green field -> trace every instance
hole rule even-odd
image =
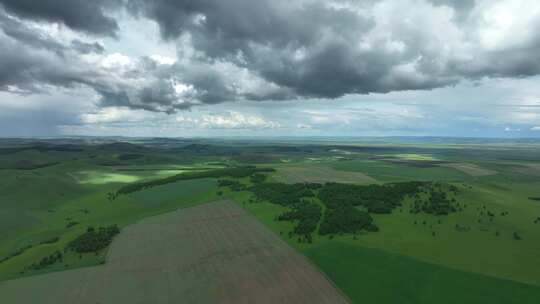
[[[284,211],[282,207],[266,203],[244,204],[246,208],[277,233],[283,235],[285,240],[312,259],[355,303],[369,302],[384,303],[480,303],[536,303],[540,297],[540,277],[538,257],[540,250],[538,243],[540,229],[533,222],[533,216],[519,212],[520,208],[532,210],[539,214],[538,206],[523,200],[524,206],[499,205],[503,201],[495,201],[489,208],[500,210],[510,210],[513,215],[485,227],[475,225],[471,231],[461,232],[455,231],[455,224],[475,223],[478,217],[473,211],[444,218],[432,216],[410,215],[406,212],[389,215],[379,215],[374,218],[382,230],[375,234],[366,233],[355,239],[351,236],[337,236],[332,240],[315,235],[313,244],[298,243],[296,239],[284,237],[294,227],[290,222],[275,221],[275,217]],[[464,193],[467,200],[473,201],[480,196],[486,200],[485,188]],[[515,229],[528,236],[519,242],[513,239],[512,234]],[[495,237],[495,231],[499,231],[500,235]],[[237,196],[237,200],[247,200]],[[425,220],[427,225],[420,224]],[[437,236],[432,236],[434,230]],[[411,281],[415,283],[402,284]]]
[[[315,246],[305,251],[306,255],[312,259],[355,303],[490,303],[537,303],[540,298],[540,288],[528,285],[450,269],[445,267],[417,261],[417,260],[379,250],[362,247],[340,242],[334,242]]]
[[[82,254],[66,251],[62,260],[34,270],[28,267],[64,248],[89,228],[116,225],[123,228],[148,217],[213,201],[219,198],[229,198],[248,211],[291,246],[311,259],[355,303],[371,302],[382,303],[536,303],[540,297],[540,199],[540,145],[474,143],[464,144],[419,143],[414,145],[386,144],[303,142],[259,143],[242,141],[167,142],[167,148],[152,146],[155,142],[142,139],[129,143],[101,142],[90,144],[76,142],[68,149],[62,144],[25,142],[0,147],[0,281],[98,265],[106,260],[108,248]],[[413,212],[416,200],[427,200],[426,191],[417,198],[407,196],[389,213],[372,212],[359,205],[357,209],[369,213],[379,231],[322,235],[317,232],[329,209],[316,194],[307,200],[321,210],[321,216],[309,238],[295,233],[299,220],[277,220],[294,206],[258,198],[252,187],[284,183],[292,187],[296,183],[337,183],[363,186],[371,184],[382,186],[392,183],[411,181],[428,182],[442,185],[440,189],[459,206],[459,210],[442,215]],[[223,168],[254,168],[275,169],[245,176],[197,175],[202,172],[219,172]],[[151,186],[118,195],[121,187],[148,182]],[[187,179],[171,178],[178,175],[193,176]],[[455,186],[456,192],[448,191]]]
[[[433,180],[440,181],[453,181],[468,180],[469,176],[457,170],[450,168],[438,166],[428,167],[420,167],[404,164],[402,165],[394,163],[390,163],[379,160],[352,160],[350,161],[344,161],[333,164],[333,167],[338,170],[354,172],[361,172],[370,176],[380,181],[390,182],[414,180],[429,181]]]

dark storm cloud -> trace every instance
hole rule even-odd
[[[35,29],[20,21],[7,15],[4,11],[0,9],[0,31],[10,38],[35,49],[43,49],[51,51],[61,55],[66,51],[70,51],[72,50],[82,54],[97,53],[104,53],[104,47],[100,44],[96,42],[85,42],[78,39],[75,39],[68,45],[63,44],[47,34]]]
[[[302,1],[264,0],[260,1],[237,0],[221,1],[211,0],[189,1],[174,1],[160,0],[156,1],[130,0],[128,6],[131,12],[154,19],[159,24],[164,38],[172,39],[187,31],[196,36],[196,45],[209,54],[217,56],[236,51],[241,49],[247,52],[251,50],[244,45],[249,41],[276,47],[283,47],[295,44],[299,46],[313,44],[320,40],[325,32],[329,34],[337,34],[341,32],[340,36],[348,37],[354,31],[359,34],[374,25],[367,19],[363,18],[348,10],[342,9],[333,9],[325,6],[323,1],[302,4]]]
[[[66,57],[44,52],[34,52],[26,50],[18,44],[8,40],[0,40],[0,67],[0,90],[26,93],[24,94],[46,92],[49,86],[71,88],[81,85],[93,85],[96,79],[102,78],[100,73],[87,66],[83,66],[77,61]]]
[[[368,17],[363,17],[348,9],[326,6],[324,1],[292,4],[288,1],[252,1],[244,0],[222,1],[207,0],[199,1],[155,1],[131,0],[129,4],[132,12],[153,19],[159,24],[164,39],[173,39],[184,34],[189,34],[194,47],[210,60],[226,60],[248,69],[259,75],[268,81],[289,89],[295,92],[296,97],[309,97],[334,98],[353,93],[389,92],[394,90],[413,89],[427,89],[454,83],[455,79],[443,77],[427,79],[409,78],[404,75],[393,75],[392,70],[396,65],[410,61],[421,54],[412,46],[411,50],[403,54],[392,53],[377,45],[370,49],[363,50],[357,45],[375,25],[374,20]]]
[[[406,24],[400,28],[401,17],[387,15],[389,24],[395,22],[396,26],[390,29],[385,39],[371,41],[369,47],[363,48],[358,45],[377,24],[375,20],[339,5],[355,3],[350,1],[336,1],[337,5],[331,6],[326,1],[257,1],[243,0],[221,1],[216,0],[184,1],[159,0],[155,1],[129,0],[129,8],[135,14],[153,19],[159,24],[163,38],[170,40],[188,34],[196,50],[202,52],[208,60],[226,60],[248,69],[268,81],[293,91],[296,97],[334,98],[353,93],[367,93],[406,90],[430,89],[453,84],[464,78],[499,77],[519,77],[539,74],[540,70],[538,39],[518,49],[475,54],[473,61],[460,58],[440,59],[446,51],[444,39],[438,44],[432,40],[448,33],[429,33],[430,28],[416,28]],[[475,5],[475,0],[448,1],[444,0],[429,0],[433,5],[451,8],[456,18],[466,18]],[[403,44],[403,51],[390,50],[387,45],[395,42]],[[431,12],[426,11],[426,20]],[[458,28],[466,25],[454,24]],[[378,2],[368,2],[374,6]]]
[[[27,45],[34,48],[41,49],[46,49],[51,50],[57,52],[61,52],[64,50],[64,46],[60,43],[55,40],[43,35],[41,35],[22,22],[15,19],[11,18],[0,8],[0,28],[2,32],[6,35]]]
[[[472,16],[477,4],[472,0],[449,1],[445,0],[399,1],[301,0],[297,1],[275,0],[202,0],[192,1],[170,0],[60,1],[0,0],[8,14],[0,15],[0,90],[42,91],[48,86],[71,87],[82,86],[91,87],[100,95],[102,106],[122,106],[170,113],[199,104],[210,104],[238,100],[276,100],[310,98],[337,98],[349,94],[363,94],[410,90],[425,90],[453,85],[464,79],[481,79],[485,77],[526,77],[540,74],[540,34],[529,35],[524,41],[497,47],[485,47],[481,41],[479,16]],[[27,20],[62,23],[74,30],[99,35],[113,36],[118,33],[118,22],[110,13],[125,4],[130,15],[153,20],[158,24],[162,38],[177,45],[178,63],[161,64],[150,58],[131,58],[130,65],[109,67],[96,63],[92,64],[78,58],[80,54],[96,53],[106,56],[103,45],[92,41],[74,40],[67,44],[29,27]],[[540,22],[535,19],[530,28],[540,28]]]
[[[371,91],[372,84],[367,81],[380,71],[373,65],[362,65],[363,60],[361,54],[352,50],[351,42],[359,38],[373,26],[373,22],[344,9],[331,9],[323,6],[322,2],[302,5],[297,5],[282,1],[245,1],[241,0],[225,1],[152,1],[132,0],[129,4],[132,12],[154,19],[160,26],[164,39],[173,39],[188,32],[194,47],[210,60],[226,60],[255,72],[268,81],[295,91],[298,96],[337,97],[347,93]],[[280,93],[273,96],[279,99]]]
[[[118,29],[118,25],[116,21],[106,13],[108,11],[117,8],[122,4],[122,0],[20,0],[0,0],[0,4],[4,6],[7,11],[22,18],[26,18],[40,21],[59,22],[75,30],[78,30],[92,34],[114,36]]]
[[[103,52],[103,46],[97,43],[84,42],[76,39],[69,44],[64,43],[41,30],[9,16],[0,8],[0,90],[19,92],[26,94],[46,91],[48,87],[53,86],[68,88],[80,85],[88,85],[94,83],[95,79],[101,78],[100,73],[90,66],[81,63],[77,56],[82,53],[96,53]]]

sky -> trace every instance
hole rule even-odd
[[[93,135],[99,136],[211,137],[234,136],[417,136],[486,137],[540,137],[540,2],[535,0],[364,0],[153,0],[0,0],[0,137]]]

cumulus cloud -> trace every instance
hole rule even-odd
[[[457,84],[464,79],[473,80],[504,77],[521,78],[540,74],[539,1],[442,0],[366,1],[332,0],[229,0],[172,1],[116,0],[69,0],[60,1],[0,0],[0,90],[26,93],[44,92],[51,87],[88,87],[98,93],[102,107],[123,107],[170,113],[197,105],[244,100],[258,101],[318,98],[327,99],[338,98],[345,95],[433,89]],[[122,15],[119,10],[124,10],[135,17],[156,21],[163,39],[177,45],[176,59],[154,54],[136,58],[119,52],[107,54],[105,45],[82,36],[69,42],[58,39],[47,31],[42,24],[58,24],[71,30],[99,37],[118,37]]]
[[[183,128],[197,128],[220,129],[247,129],[252,130],[271,129],[280,128],[280,123],[268,120],[267,120],[259,116],[239,113],[240,112],[230,111],[226,115],[212,114],[207,114],[203,115],[199,118],[195,118],[181,115],[176,118],[176,120]]]
[[[540,73],[539,40],[533,29],[540,24],[536,12],[539,6],[535,1],[528,1],[528,10],[509,1],[464,1],[388,1],[366,2],[340,1],[252,1],[244,0],[226,1],[199,1],[195,4],[183,1],[155,1],[129,0],[131,10],[140,15],[153,19],[159,24],[164,39],[174,39],[188,35],[194,48],[210,60],[225,60],[248,69],[266,80],[294,92],[294,97],[311,97],[332,98],[355,93],[386,92],[400,90],[428,89],[454,84],[463,78],[500,77],[518,77]],[[505,21],[509,14],[504,14],[504,10],[514,10],[509,17],[524,16],[522,20]],[[521,41],[513,41],[517,30],[527,33]],[[456,21],[457,14],[465,15],[466,20]],[[519,24],[528,24],[531,28],[523,27]]]
[[[226,61],[210,62],[193,57],[183,57],[181,62],[169,57],[153,54],[153,55],[134,58],[118,52],[109,54],[104,54],[105,48],[101,43],[89,40],[74,39],[67,41],[51,34],[46,27],[41,27],[32,22],[24,21],[0,9],[0,53],[0,90],[25,94],[42,93],[53,87],[69,88],[86,87],[93,88],[100,97],[100,105],[107,107],[127,107],[152,111],[172,113],[179,109],[185,109],[198,104],[214,104],[229,100],[244,99],[261,100],[270,96],[281,97],[287,94],[285,90],[264,80],[250,71]]]
[[[535,126],[530,129],[532,131],[540,131],[540,126]]]

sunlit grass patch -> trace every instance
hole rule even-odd
[[[139,176],[117,173],[98,171],[78,171],[80,172],[70,173],[68,174],[75,179],[78,183],[82,184],[86,184],[99,185],[113,183],[128,183],[135,182],[141,179]]]
[[[426,154],[393,154],[395,155],[390,155],[392,156],[403,160],[420,161],[433,161],[440,160],[432,155]]]
[[[158,170],[155,175],[161,177],[171,176],[173,175],[180,174],[186,172],[186,170]]]

